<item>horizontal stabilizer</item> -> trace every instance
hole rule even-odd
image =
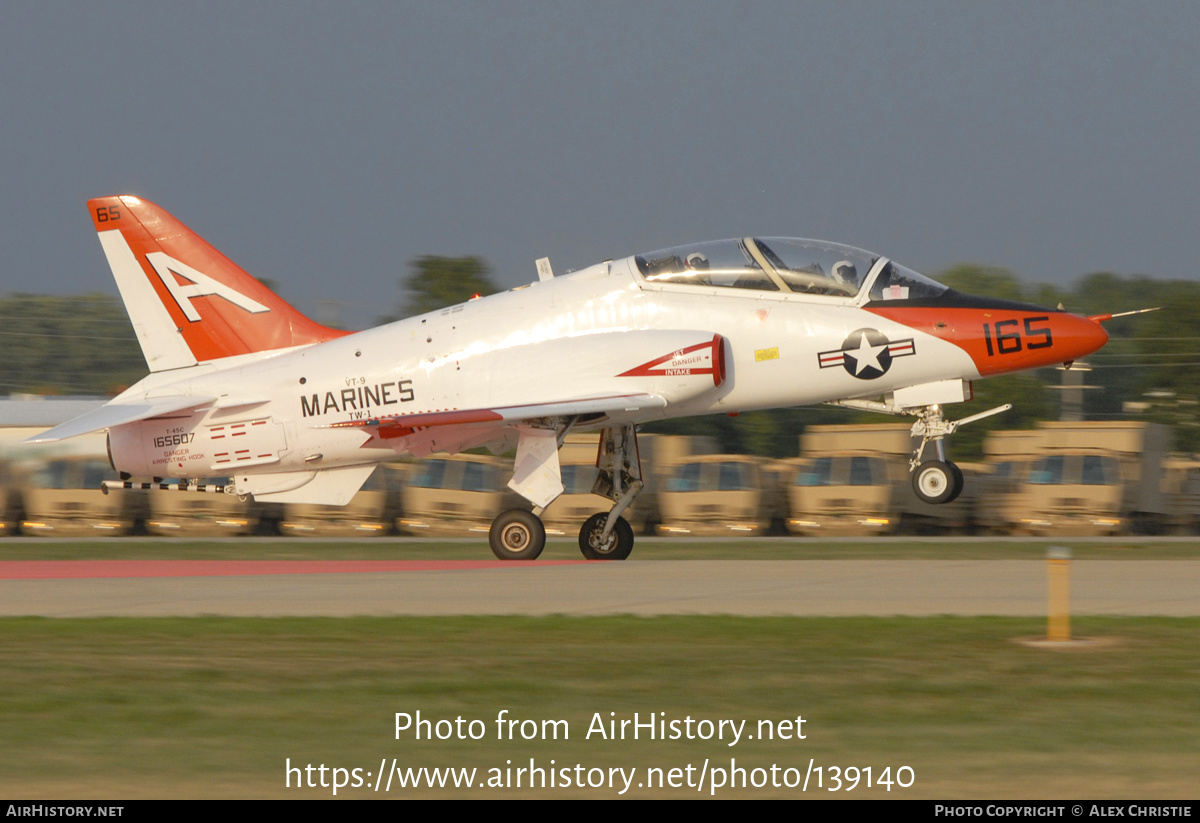
[[[386,439],[406,436],[417,430],[431,427],[483,423],[513,423],[547,417],[569,417],[581,415],[642,411],[664,407],[667,403],[662,397],[645,393],[634,393],[543,403],[526,404],[485,409],[459,410],[419,413],[332,424],[334,428],[347,427],[359,427],[376,428],[378,437]]]
[[[177,396],[134,403],[111,403],[25,440],[27,444],[52,442],[178,411],[194,408],[212,403],[216,398],[200,396]]]

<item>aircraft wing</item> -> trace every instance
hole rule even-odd
[[[358,427],[371,432],[379,439],[411,438],[407,444],[412,452],[412,440],[424,440],[428,450],[456,451],[491,440],[505,429],[519,432],[515,470],[508,486],[541,508],[549,505],[563,490],[558,455],[557,435],[554,429],[523,425],[541,419],[638,412],[666,407],[667,399],[651,393],[626,393],[488,408],[417,413],[333,424],[333,427]]]
[[[111,403],[25,440],[29,444],[52,442],[178,411],[194,408],[214,402],[218,398],[209,396],[173,396],[128,403]]]
[[[665,407],[667,400],[656,395],[645,393],[619,394],[542,403],[523,404],[483,409],[428,412],[367,419],[333,424],[332,427],[359,427],[373,429],[375,436],[384,439],[404,437],[420,430],[433,427],[488,423],[501,424],[515,424],[525,421],[548,417],[569,417],[582,415],[640,411]]]

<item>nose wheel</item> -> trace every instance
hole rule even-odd
[[[604,527],[609,516],[609,512],[602,512],[593,515],[586,520],[581,529],[579,537],[579,546],[585,558],[593,560],[625,560],[630,554],[634,544],[634,535],[631,525],[622,517],[617,517],[613,528],[606,538],[604,534]]]
[[[952,502],[960,495],[964,485],[963,472],[951,461],[929,461],[920,465],[912,474],[912,488],[919,499],[928,504],[942,504]]]
[[[511,509],[502,513],[494,520],[489,533],[489,541],[494,554],[502,560],[534,560],[540,555],[545,545],[545,527],[541,520],[531,512],[521,509]]]

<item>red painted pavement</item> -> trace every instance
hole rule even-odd
[[[585,560],[537,561],[504,561],[498,559],[475,561],[350,561],[343,561],[129,560],[0,561],[0,579],[8,580],[31,579],[70,579],[274,575],[432,571],[565,565],[590,562]]]

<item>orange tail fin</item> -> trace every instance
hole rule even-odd
[[[160,207],[135,196],[116,196],[89,200],[89,211],[151,372],[185,367],[207,361],[310,344],[336,338],[349,333],[321,326],[301,314]]]

